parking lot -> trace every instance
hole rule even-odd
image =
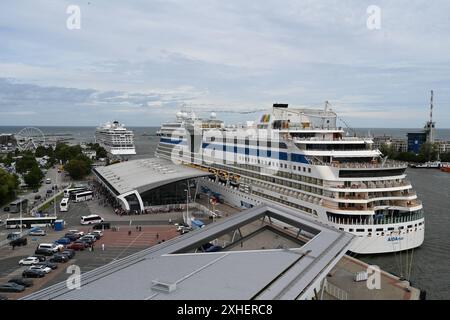
[[[92,251],[87,248],[82,251],[77,251],[74,258],[65,263],[58,263],[58,268],[41,278],[32,279],[34,284],[21,293],[14,293],[0,292],[0,295],[12,299],[17,299],[48,286],[65,280],[71,275],[65,272],[70,265],[77,265],[83,273],[154,245],[179,235],[174,225],[170,224],[159,225],[157,221],[141,221],[137,223],[133,221],[131,227],[128,221],[116,221],[111,224],[117,228],[102,231],[104,235],[94,243]],[[33,255],[39,243],[51,243],[60,238],[70,229],[77,229],[86,233],[92,231],[92,227],[80,225],[80,217],[92,213],[87,203],[71,203],[68,212],[58,212],[58,217],[66,221],[66,228],[61,231],[55,231],[51,228],[43,228],[48,234],[44,236],[27,236],[28,242],[26,246],[17,247],[13,250],[11,246],[4,246],[0,248],[0,284],[6,283],[9,279],[22,276],[22,272],[29,266],[19,266],[19,260]],[[0,232],[5,233],[15,230],[7,230],[3,228]]]
[[[0,295],[12,299],[17,299],[41,289],[66,280],[71,274],[67,273],[67,268],[72,265],[78,266],[82,273],[86,272],[121,258],[180,235],[176,228],[175,223],[182,223],[183,212],[170,212],[154,214],[123,216],[115,214],[112,207],[103,205],[102,199],[96,197],[92,200],[78,203],[71,201],[67,212],[60,212],[58,205],[56,211],[58,218],[65,221],[65,228],[61,231],[55,231],[51,228],[42,228],[48,233],[44,236],[27,236],[28,244],[14,249],[10,246],[0,247],[0,284],[6,283],[9,279],[22,276],[22,272],[29,266],[19,266],[19,260],[33,255],[39,243],[51,243],[63,237],[69,229],[76,229],[85,233],[93,231],[91,226],[85,226],[80,223],[81,216],[97,214],[104,218],[105,222],[110,222],[111,229],[103,231],[103,236],[94,243],[92,252],[88,247],[82,251],[76,251],[74,258],[64,263],[58,263],[58,268],[45,275],[45,277],[32,279],[33,286],[20,293],[14,293],[0,292]],[[241,211],[225,204],[221,204],[216,207],[226,216]],[[7,230],[3,227],[0,233],[6,234],[14,230]],[[213,221],[206,218],[203,222],[208,223]],[[194,217],[196,212],[191,212]],[[206,199],[200,199],[202,203]]]

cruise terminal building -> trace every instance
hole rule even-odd
[[[190,180],[209,175],[211,173],[194,168],[180,165],[164,159],[154,158],[149,158],[122,162],[111,166],[94,167],[93,172],[97,179],[118,201],[124,210],[144,210],[146,207],[182,203],[186,203],[187,190]]]

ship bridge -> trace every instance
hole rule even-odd
[[[128,210],[143,210],[148,206],[171,204],[186,202],[186,191],[189,180],[204,176],[208,176],[210,173],[195,168],[183,166],[164,159],[154,158],[143,159],[128,161],[108,166],[96,167],[92,170],[97,179],[121,204],[123,209]]]

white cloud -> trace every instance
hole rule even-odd
[[[431,2],[399,0],[395,1],[379,0],[376,4],[382,9],[382,29],[373,32],[366,28],[367,8],[373,1],[340,0],[228,1],[213,0],[141,1],[64,1],[36,0],[31,7],[25,0],[0,2],[0,37],[2,44],[0,55],[0,78],[9,78],[20,84],[32,84],[45,88],[75,88],[69,92],[76,95],[91,94],[86,100],[77,102],[77,107],[97,108],[99,113],[111,108],[126,115],[147,110],[158,110],[157,118],[145,113],[153,125],[177,107],[184,104],[202,109],[254,110],[269,107],[274,102],[285,102],[294,105],[322,106],[326,99],[342,107],[344,114],[374,127],[389,114],[399,114],[388,119],[391,126],[403,126],[406,120],[413,126],[422,126],[430,88],[436,91],[436,115],[439,120],[438,125],[450,127],[450,111],[444,106],[450,102],[450,41],[449,2],[441,0]],[[26,87],[15,86],[15,90],[22,88],[25,99],[8,100],[16,107],[41,109],[54,103],[56,97],[42,94],[34,106],[27,105],[31,94]],[[81,30],[66,30],[66,8],[69,4],[80,4],[82,16]],[[60,99],[58,107],[65,110],[73,107],[73,97],[66,101]],[[408,120],[400,118],[406,105],[410,109]],[[145,120],[138,116],[127,123]],[[3,102],[0,108],[12,107]],[[6,121],[15,121],[13,115]],[[53,90],[54,95],[62,90]]]

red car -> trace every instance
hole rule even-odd
[[[75,242],[74,242],[67,246],[68,249],[79,250],[84,250],[85,246],[83,243]]]

